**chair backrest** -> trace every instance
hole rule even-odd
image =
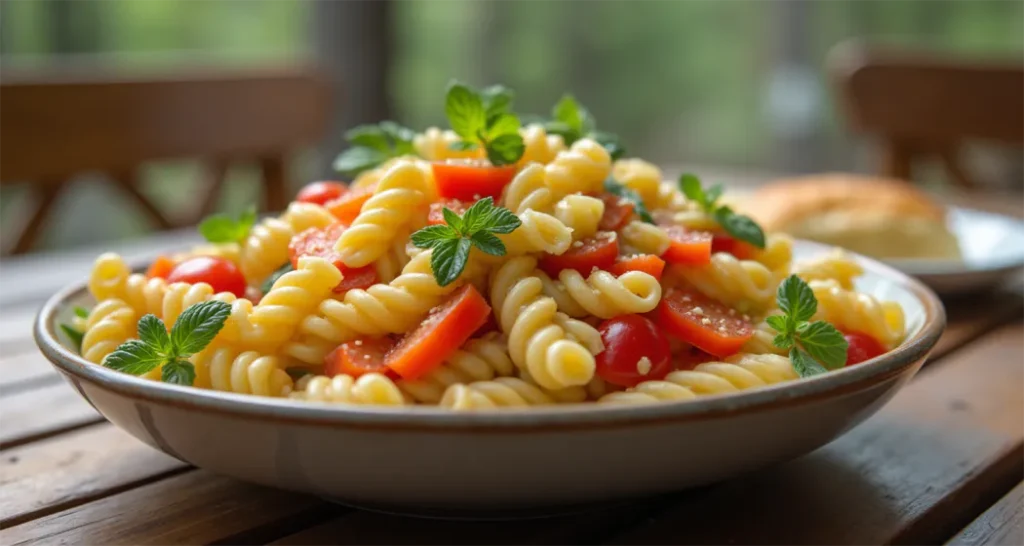
[[[100,76],[76,77],[64,71],[54,76],[4,74],[0,86],[0,142],[4,142],[0,163],[0,184],[29,183],[38,205],[11,244],[3,252],[23,253],[33,246],[61,192],[76,174],[94,171],[104,173],[144,211],[158,227],[166,229],[196,221],[215,207],[228,162],[235,160],[255,160],[261,168],[265,208],[278,211],[287,204],[285,160],[289,153],[321,139],[331,118],[331,87],[319,71],[306,65],[281,68],[178,72],[145,79],[122,79]],[[136,168],[148,161],[178,158],[199,158],[207,168],[207,190],[188,219],[175,224],[137,188]]]
[[[841,106],[852,129],[881,136],[885,147],[884,174],[909,180],[912,157],[922,154],[936,154],[941,158],[956,181],[965,186],[975,185],[960,164],[957,151],[963,140],[978,139],[1016,145],[1024,144],[1024,65],[1020,62],[988,62],[953,59],[947,56],[874,48],[856,42],[839,45],[830,55],[829,66],[838,88]]]

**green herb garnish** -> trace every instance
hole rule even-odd
[[[206,218],[198,225],[198,232],[210,243],[232,243],[244,241],[256,220],[256,208],[253,204],[247,208],[235,219],[225,214],[215,214]]]
[[[179,316],[169,334],[163,321],[152,314],[145,315],[138,322],[139,339],[126,341],[104,359],[103,366],[134,375],[142,375],[160,366],[163,382],[184,385],[192,385],[195,378],[194,366],[187,359],[207,346],[222,328],[230,313],[230,304],[218,301],[207,301],[189,307]]]
[[[512,100],[512,92],[501,86],[492,86],[481,92],[466,85],[453,81],[449,86],[446,96],[445,111],[452,129],[462,140],[451,145],[452,150],[472,150],[483,147],[490,162],[495,166],[511,165],[517,162],[522,156],[526,148],[519,133],[520,122],[517,116],[509,111]]]
[[[784,349],[789,349],[789,356],[795,371],[802,377],[808,377],[843,367],[847,359],[848,344],[841,332],[828,322],[822,321],[809,322],[817,310],[817,301],[812,290],[807,283],[795,275],[791,275],[780,286],[777,293],[778,306],[786,314],[775,316],[769,316],[766,320],[769,326],[778,332],[773,341],[774,346]]]
[[[276,270],[261,284],[260,289],[263,294],[267,294],[279,278],[285,274],[294,270],[294,268],[291,262],[287,262]]]
[[[79,306],[75,306],[73,309],[74,314],[78,317],[83,319],[87,319],[89,315],[89,310],[83,307]]]
[[[613,194],[621,198],[628,199],[634,206],[634,210],[643,221],[648,223],[655,224],[654,220],[644,204],[638,193],[610,178],[605,181],[604,185],[605,191]]]
[[[506,248],[496,234],[509,234],[521,225],[521,220],[508,209],[494,205],[491,196],[475,202],[461,217],[446,207],[442,210],[446,224],[428,226],[413,233],[411,237],[414,246],[425,249],[433,249],[431,260],[431,268],[439,285],[446,286],[455,280],[464,270],[468,261],[470,250],[473,246],[490,255],[505,256]]]
[[[58,325],[60,328],[75,346],[76,350],[81,351],[81,347],[84,337],[84,333],[79,331],[67,324],[62,323]]]
[[[352,146],[340,154],[335,160],[333,164],[334,169],[339,172],[353,175],[378,166],[390,159],[414,153],[413,141],[415,136],[415,132],[392,121],[385,121],[375,125],[364,125],[358,126],[346,132],[346,138]]]
[[[566,93],[552,109],[553,120],[543,124],[547,132],[561,135],[567,146],[582,138],[591,138],[603,146],[609,153],[613,160],[621,158],[626,152],[615,134],[596,130],[596,122],[587,109],[577,102],[572,95]]]
[[[752,219],[744,215],[737,214],[728,207],[717,203],[723,192],[722,185],[716,185],[704,190],[698,177],[692,174],[682,174],[679,180],[679,185],[681,190],[687,198],[697,203],[708,214],[728,233],[735,238],[743,241],[762,249],[766,247],[765,236],[760,226]]]

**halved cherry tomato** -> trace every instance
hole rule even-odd
[[[178,263],[167,276],[167,283],[184,282],[192,284],[203,282],[209,284],[216,293],[229,292],[240,298],[245,296],[246,284],[244,276],[233,262],[224,258],[207,256],[197,256]]]
[[[846,366],[854,365],[884,354],[886,351],[885,347],[873,337],[867,334],[859,332],[845,332],[844,337],[848,343],[848,348]]]
[[[749,259],[756,255],[757,248],[747,242],[736,239],[728,234],[720,233],[715,233],[712,238],[711,249],[711,253],[724,252],[729,253],[739,259]]]
[[[376,283],[378,279],[375,266],[371,265],[357,268],[350,268],[343,263],[340,254],[334,248],[334,244],[347,227],[339,222],[324,228],[310,228],[294,236],[289,243],[289,257],[293,267],[298,269],[298,260],[303,256],[315,256],[324,258],[337,267],[343,276],[343,280],[333,289],[333,293],[343,293],[352,289],[365,289]]]
[[[742,346],[753,334],[753,326],[750,321],[741,317],[739,313],[722,304],[695,292],[690,292],[677,289],[669,289],[664,295],[654,313],[657,323],[668,333],[717,357],[725,357],[738,352]]]
[[[643,254],[631,256],[619,256],[616,262],[607,270],[615,275],[619,276],[629,271],[641,271],[651,275],[660,281],[666,264],[664,260],[659,257],[652,254]]]
[[[473,286],[467,284],[448,297],[445,302],[433,310],[417,329],[405,335],[387,355],[385,361],[389,368],[405,379],[414,379],[438,367],[462,345],[486,322],[491,310],[486,301]]]
[[[608,192],[598,195],[604,204],[604,212],[598,226],[600,230],[611,231],[617,230],[625,226],[634,214],[635,206],[632,202]]]
[[[668,340],[653,322],[641,315],[627,314],[604,321],[598,327],[606,350],[596,355],[596,374],[607,382],[621,386],[630,387],[647,380],[661,379],[672,370],[671,354]]]
[[[341,222],[346,225],[350,225],[358,215],[364,203],[372,197],[376,187],[376,184],[352,190],[345,193],[339,197],[326,203],[325,208]]]
[[[301,202],[314,203],[320,205],[324,205],[328,202],[337,199],[347,192],[346,186],[342,182],[326,181],[318,181],[306,185],[299,191],[296,197],[296,201]]]
[[[711,233],[700,231],[691,231],[679,226],[669,226],[664,228],[670,239],[670,246],[662,256],[668,263],[688,265],[704,265],[710,263],[713,237]]]
[[[443,214],[443,209],[448,208],[460,216],[464,214],[467,209],[475,202],[473,201],[465,201],[458,199],[445,199],[441,201],[430,204],[428,219],[428,224],[433,225],[441,225],[446,224]]]
[[[509,166],[496,167],[483,160],[457,160],[459,161],[436,162],[431,165],[439,194],[442,197],[472,201],[488,196],[498,199],[504,188],[512,179],[517,171],[515,165]]]
[[[159,255],[153,262],[147,270],[146,276],[150,278],[166,278],[174,268],[175,264],[171,258],[165,255]]]
[[[562,269],[574,269],[584,276],[588,276],[594,268],[608,270],[614,265],[618,257],[619,251],[617,236],[612,232],[600,232],[594,237],[574,243],[564,254],[558,255],[545,254],[539,261],[539,267],[550,276],[555,278]]]
[[[324,373],[329,377],[341,374],[346,374],[355,377],[370,373],[385,373],[388,369],[384,362],[386,354],[394,347],[396,342],[388,337],[364,338],[341,344],[324,358]]]

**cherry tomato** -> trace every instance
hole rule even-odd
[[[688,265],[704,265],[710,263],[713,237],[711,233],[700,231],[691,231],[679,226],[669,226],[664,228],[670,239],[670,246],[662,256],[668,263]]]
[[[459,161],[436,162],[431,165],[439,194],[442,197],[472,201],[488,196],[498,199],[504,188],[512,179],[517,171],[514,165],[498,167],[493,166],[485,160],[457,160]]]
[[[753,334],[753,324],[734,310],[701,294],[673,288],[666,291],[654,313],[656,320],[660,327],[670,334],[717,357],[725,357],[738,352],[742,346]]]
[[[641,315],[626,314],[601,322],[598,328],[606,349],[596,356],[596,374],[609,383],[627,387],[632,387],[644,381],[664,378],[672,369],[671,355],[668,340],[653,322]]]
[[[441,201],[430,204],[428,219],[428,224],[433,225],[441,225],[446,224],[443,214],[443,209],[447,208],[459,215],[463,215],[468,208],[475,202],[473,201],[465,201],[458,199],[445,199]]]
[[[617,276],[619,276],[629,271],[641,271],[651,275],[660,281],[665,267],[665,261],[659,257],[652,254],[643,254],[632,256],[619,256],[616,262],[607,270]]]
[[[365,187],[348,191],[339,197],[328,202],[323,206],[342,223],[346,225],[350,225],[358,215],[364,203],[372,197],[376,187],[376,183]]]
[[[146,276],[150,278],[157,278],[157,277],[166,279],[175,266],[174,261],[169,257],[165,255],[160,255],[155,259],[147,270]]]
[[[328,202],[337,199],[347,192],[346,186],[340,182],[328,181],[318,181],[306,185],[299,191],[296,197],[296,201],[324,205]]]
[[[178,263],[167,276],[167,283],[184,282],[192,284],[203,282],[209,284],[216,293],[229,292],[240,298],[245,296],[246,282],[244,276],[233,262],[224,258],[207,256],[197,256]]]
[[[339,374],[346,374],[355,377],[370,373],[385,373],[387,368],[384,362],[386,354],[394,347],[395,341],[388,337],[364,338],[341,344],[324,358],[324,372],[329,378]]]
[[[723,252],[731,254],[740,260],[749,259],[756,255],[757,248],[747,242],[739,240],[725,233],[715,233],[712,238],[711,249],[711,253]]]
[[[848,332],[843,335],[849,345],[847,355],[846,366],[854,365],[879,356],[887,352],[884,346],[873,337],[867,334],[859,332]]]
[[[604,202],[604,212],[598,226],[600,230],[609,231],[615,231],[625,226],[633,216],[635,207],[633,203],[625,199],[608,192],[605,192],[598,196]]]
[[[556,277],[562,269],[574,269],[584,276],[589,276],[594,268],[607,270],[613,266],[618,258],[619,250],[617,236],[612,232],[599,232],[595,237],[574,243],[564,254],[558,255],[545,254],[539,261],[539,267],[550,276]]]
[[[333,293],[343,293],[352,289],[365,289],[376,283],[378,279],[375,266],[371,264],[360,268],[350,268],[343,263],[340,255],[334,248],[334,244],[347,227],[339,222],[325,228],[310,228],[294,236],[289,244],[289,257],[293,267],[298,269],[298,260],[303,256],[315,256],[324,258],[337,267],[343,276],[343,280],[333,289]]]

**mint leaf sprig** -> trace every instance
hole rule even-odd
[[[250,205],[235,219],[226,214],[215,214],[207,217],[198,225],[198,231],[209,243],[232,243],[244,241],[256,220],[256,205]]]
[[[604,185],[605,191],[631,202],[634,206],[634,210],[641,219],[643,221],[651,224],[655,223],[652,216],[646,207],[642,199],[637,192],[609,178],[605,181]]]
[[[74,345],[79,352],[84,338],[84,332],[72,325],[61,323],[59,327]],[[74,306],[73,311],[74,315],[83,321],[89,317],[89,311],[82,306]]]
[[[547,132],[560,135],[568,147],[581,138],[591,138],[603,146],[608,152],[613,160],[621,158],[625,153],[625,149],[621,144],[618,137],[614,134],[597,130],[595,120],[586,108],[581,105],[571,94],[565,94],[552,109],[552,120],[545,123],[544,127]]]
[[[806,282],[795,275],[790,275],[780,286],[777,293],[778,306],[785,314],[767,317],[766,322],[778,333],[772,343],[782,349],[787,349],[794,369],[800,377],[808,377],[843,367],[847,360],[848,343],[840,332],[830,323],[823,321],[809,322],[817,310],[817,301],[813,292]]]
[[[463,139],[451,145],[452,150],[472,150],[483,147],[490,162],[495,166],[513,165],[523,156],[525,146],[519,131],[521,124],[517,116],[510,111],[513,98],[511,91],[501,86],[492,86],[482,91],[478,91],[467,85],[454,81],[449,84],[446,95],[445,110],[451,129]]]
[[[704,190],[698,177],[692,174],[682,174],[679,180],[680,189],[687,198],[695,202],[709,215],[729,234],[735,238],[748,243],[758,248],[764,249],[766,245],[764,232],[760,226],[752,219],[744,215],[736,214],[730,207],[716,203],[723,193],[722,185],[716,185]]]
[[[352,146],[343,152],[335,159],[333,166],[336,171],[354,176],[364,171],[378,166],[390,159],[414,153],[413,141],[416,133],[410,129],[391,121],[385,121],[375,125],[371,124],[358,126],[346,132],[345,138]]]
[[[139,339],[126,341],[104,359],[103,366],[134,375],[141,375],[161,366],[161,378],[164,382],[182,385],[193,385],[195,378],[194,365],[186,359],[205,348],[223,327],[230,313],[230,305],[220,301],[208,301],[190,306],[180,315],[169,333],[163,321],[152,314],[145,315],[138,322]]]
[[[506,208],[495,206],[491,197],[487,197],[478,201],[468,208],[461,217],[446,207],[442,210],[446,224],[427,226],[412,234],[411,241],[417,248],[432,249],[431,268],[439,285],[446,286],[455,281],[464,270],[467,264],[471,247],[476,247],[483,252],[496,256],[504,256],[506,252],[505,244],[495,235],[511,233],[521,225],[521,221],[516,215]]]

